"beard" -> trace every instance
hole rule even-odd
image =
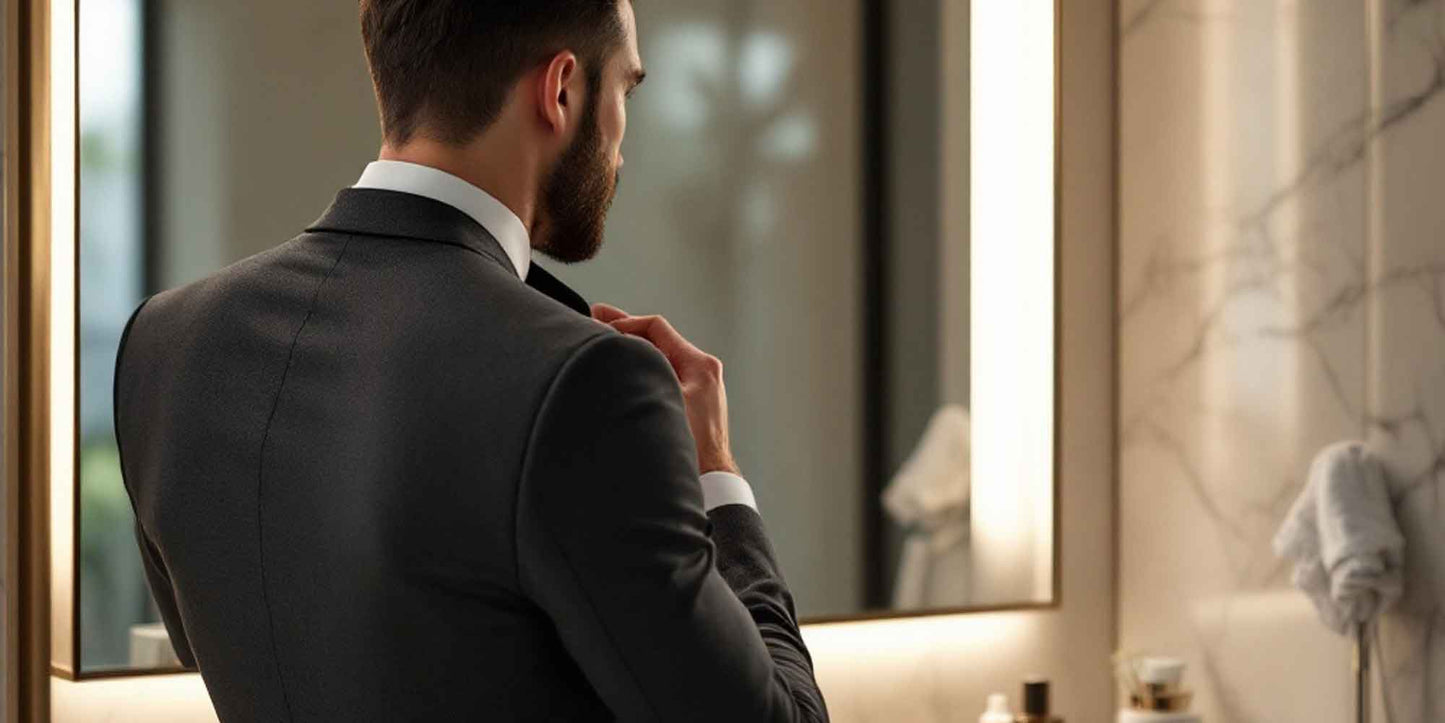
[[[568,264],[590,260],[602,247],[606,218],[620,181],[620,173],[611,169],[603,149],[597,114],[597,93],[591,93],[576,137],[548,175],[541,193],[541,210],[545,229],[538,250],[553,259]]]

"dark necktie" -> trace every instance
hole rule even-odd
[[[590,305],[583,297],[540,266],[534,263],[529,268],[526,281],[527,285],[585,316],[591,317]]]

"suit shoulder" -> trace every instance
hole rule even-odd
[[[297,244],[302,237],[298,237],[236,261],[198,278],[158,292],[148,297],[144,305],[146,318],[170,316],[184,309],[194,309],[200,306],[224,305],[231,293],[257,283],[269,270],[286,265],[285,258],[288,254],[294,256],[298,250]]]
[[[568,357],[581,347],[603,335],[618,335],[611,328],[542,293],[511,276],[492,271],[493,278],[484,284],[473,287],[477,295],[468,304],[471,314],[488,317],[494,322],[500,317],[508,329],[504,336],[519,341],[544,345],[550,353]]]
[[[560,365],[550,386],[550,398],[564,397],[569,398],[599,396],[618,401],[629,398],[636,399],[658,390],[677,391],[674,373],[664,355],[651,343],[637,337],[623,334],[609,328],[601,328],[598,332],[572,348]]]
[[[605,327],[572,351],[567,362],[567,367],[589,367],[611,372],[642,367],[652,367],[669,372],[671,368],[662,352],[651,343],[638,337],[618,332],[609,327]]]

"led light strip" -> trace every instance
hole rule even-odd
[[[49,49],[50,75],[50,195],[49,364],[50,506],[52,659],[74,671],[79,661],[71,660],[75,649],[73,624],[75,499],[76,347],[77,180],[77,133],[76,2],[60,0],[49,3],[50,22]]]
[[[1052,600],[1055,377],[1056,120],[1056,0],[973,0],[971,20],[971,284],[972,528],[973,590],[976,600]]]

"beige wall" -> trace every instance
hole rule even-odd
[[[1109,659],[1115,642],[1114,579],[1113,339],[1113,123],[1114,101],[1112,3],[1108,0],[1069,0],[1063,3],[1063,51],[1062,300],[1061,489],[1062,603],[1057,609],[813,627],[806,630],[835,721],[975,721],[989,692],[1006,691],[1016,698],[1019,679],[1034,672],[1054,679],[1056,708],[1069,721],[1105,721],[1112,715],[1113,691]],[[53,685],[55,721],[189,722],[215,719],[196,675],[165,678]]]

